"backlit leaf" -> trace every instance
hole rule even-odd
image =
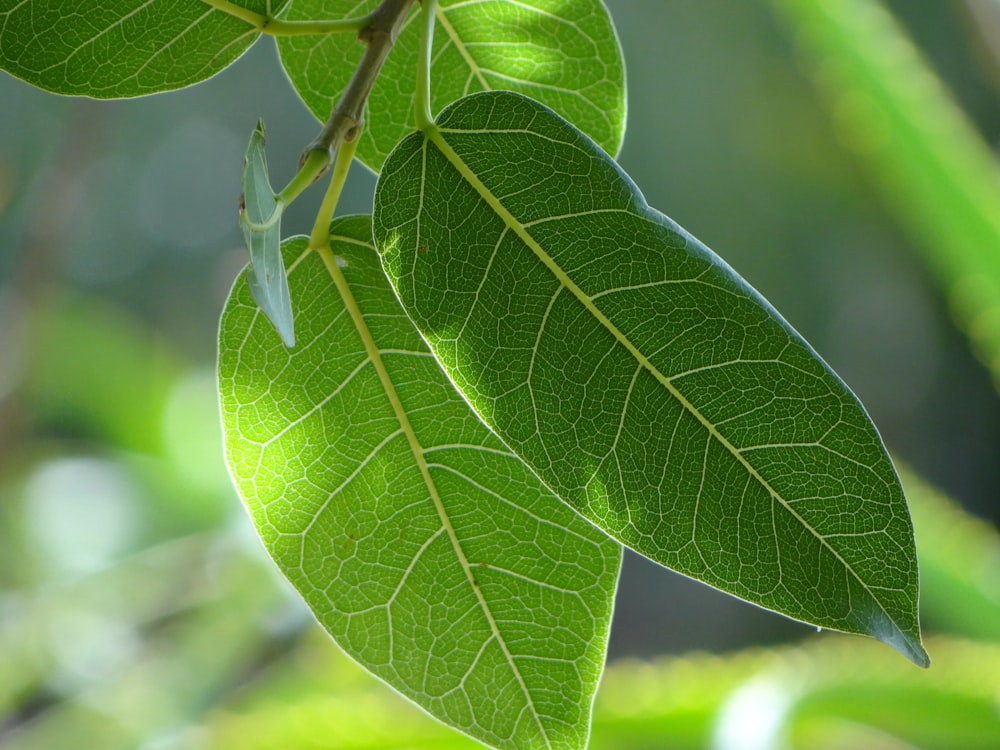
[[[469,96],[443,111],[438,127],[406,138],[387,160],[376,192],[375,239],[398,297],[455,384],[488,425],[565,501],[617,539],[663,564],[756,604],[823,627],[875,636],[925,666],[917,618],[917,569],[912,527],[900,484],[875,428],[852,393],[784,320],[722,260],[666,217],[648,207],[638,189],[607,155],[550,109],[516,94],[495,92]]]
[[[547,104],[599,143],[606,150],[615,155],[621,146],[625,125],[624,62],[612,22],[602,0],[532,0],[513,2],[506,0],[441,0],[438,5],[432,73],[433,103],[437,109],[462,96],[478,91],[504,89],[518,91]],[[415,12],[400,34],[371,96],[357,157],[376,173],[393,147],[414,127],[413,103],[419,38]],[[325,37],[283,37],[278,40],[282,64],[298,94],[318,119],[325,122],[353,73],[363,51],[353,35],[336,34]],[[286,17],[307,20],[362,16],[375,8],[377,0],[296,0]]]
[[[211,77],[235,61],[260,36],[255,27],[196,0],[10,0],[0,12],[0,68],[29,83],[54,93],[105,98],[135,97],[184,87]],[[236,0],[240,6],[263,14],[269,7],[274,14],[286,3],[282,0]]]
[[[239,280],[229,300],[221,321],[219,379],[227,459],[235,482],[269,553],[340,646],[365,667],[439,719],[492,746],[508,748],[584,748],[588,735],[592,702],[602,670],[622,548],[555,498],[479,421],[449,383],[393,296],[371,244],[371,217],[354,217],[333,222],[333,254],[310,251],[304,237],[285,242],[284,250],[297,311],[299,347],[286,350]]]

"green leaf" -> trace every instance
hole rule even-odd
[[[624,137],[626,104],[624,62],[612,21],[602,0],[531,0],[513,3],[506,0],[443,0],[438,3],[432,74],[432,101],[435,111],[465,94],[485,90],[508,89],[530,95],[556,110],[611,153],[616,155]],[[393,147],[412,130],[419,34],[412,15],[387,60],[369,101],[365,128],[358,147],[357,157],[376,173]],[[348,83],[362,52],[352,35],[336,34],[325,37],[283,37],[277,40],[282,63],[296,91],[316,117],[325,121]],[[297,0],[289,10],[288,19],[310,20],[360,16],[377,6],[376,0]]]
[[[299,348],[286,350],[241,283],[236,284],[221,321],[219,379],[227,459],[237,487],[270,554],[339,645],[362,665],[441,720],[494,747],[585,747],[589,730],[590,710],[603,666],[621,548],[547,492],[530,471],[483,426],[451,386],[393,296],[371,244],[371,217],[353,217],[332,223],[333,251],[310,251],[302,237],[283,244],[299,323]]]
[[[140,96],[184,87],[206,79],[226,68],[248,49],[260,34],[251,25],[197,0],[24,0],[6,3],[7,8],[0,11],[0,68],[31,84],[54,93],[102,98],[122,98]],[[287,0],[237,0],[240,6],[261,13],[279,10]]]
[[[294,323],[289,289],[281,250],[280,221],[283,208],[269,183],[264,146],[265,134],[263,122],[259,120],[250,140],[246,154],[242,180],[243,192],[241,203],[240,222],[251,260],[251,270],[246,279],[254,299],[274,325],[287,347],[295,345]]]
[[[781,317],[722,260],[666,217],[648,207],[637,188],[611,159],[568,123],[541,105],[516,94],[495,92],[469,96],[442,112],[438,126],[406,138],[387,160],[375,194],[375,239],[398,297],[450,377],[483,420],[566,502],[617,539],[655,561],[769,609],[830,629],[875,635],[921,665],[927,665],[917,622],[917,570],[912,527],[900,484],[873,425],[851,392]]]

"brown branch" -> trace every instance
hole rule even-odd
[[[415,0],[384,0],[370,16],[370,23],[359,32],[358,39],[367,47],[348,86],[319,135],[306,149],[300,163],[305,163],[311,153],[322,150],[332,162],[333,154],[340,142],[353,140],[360,131],[367,102],[382,67]]]

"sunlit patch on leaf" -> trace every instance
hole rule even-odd
[[[561,503],[477,418],[447,380],[393,295],[370,240],[371,217],[352,217],[332,223],[332,252],[309,251],[304,237],[287,241],[283,247],[298,316],[298,348],[287,350],[239,280],[221,318],[219,382],[228,466],[270,555],[340,646],[366,668],[439,719],[481,741],[499,748],[550,747],[585,748],[589,734],[590,712],[603,667],[622,547]]]
[[[761,606],[826,628],[875,636],[925,666],[917,618],[917,569],[912,527],[900,483],[874,427],[853,394],[785,321],[721,259],[647,203],[618,165],[577,129],[541,104],[512,93],[496,92],[468,96],[443,111],[436,126],[405,139],[387,161],[376,191],[375,234],[385,268],[403,305],[457,386],[491,427],[564,500],[611,535],[654,560]],[[421,244],[436,248],[434,253],[418,253]],[[508,168],[515,154],[521,168]]]
[[[602,0],[530,0],[514,3],[507,0],[440,0],[437,6],[437,30],[434,37],[432,103],[435,111],[466,94],[487,90],[515,90],[546,103],[614,155],[620,150],[625,130],[626,99],[624,61],[613,24]],[[418,57],[418,25],[412,16],[398,39],[372,94],[357,157],[376,173],[395,144],[413,129],[413,86],[401,86],[398,82],[412,80]],[[316,117],[324,122],[349,80],[360,52],[354,37],[341,34],[324,37],[287,37],[279,39],[281,61],[296,91]],[[377,0],[296,0],[287,14],[289,19],[310,19],[360,15],[377,7]]]

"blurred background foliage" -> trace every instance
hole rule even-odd
[[[933,666],[922,672],[873,641],[816,632],[713,591],[629,554],[621,581],[608,670],[596,705],[594,748],[1000,748],[1000,397],[1000,179],[995,151],[1000,139],[1000,1],[842,0],[828,4],[804,0],[609,0],[629,64],[630,126],[621,162],[650,200],[714,248],[779,308],[860,395],[905,471],[921,563],[923,617]],[[245,259],[235,217],[242,152],[258,115],[267,122],[274,183],[283,185],[317,127],[284,80],[267,38],[234,67],[200,87],[147,99],[106,103],[52,97],[0,76],[0,748],[55,748],[460,748],[474,744],[436,724],[348,661],[317,629],[303,606],[266,560],[228,480],[222,459],[214,386],[215,324],[228,288]],[[342,212],[369,211],[375,178],[358,167],[342,200]],[[286,231],[308,231],[318,196],[307,193],[287,214]]]

